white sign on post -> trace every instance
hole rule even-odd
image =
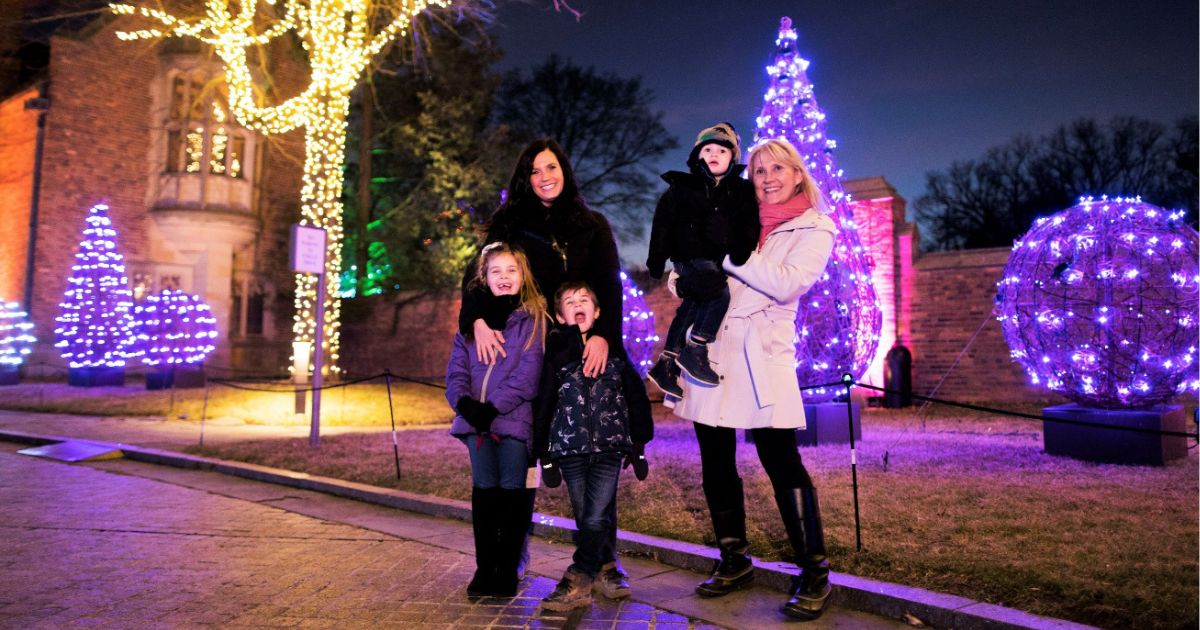
[[[294,224],[292,228],[291,239],[291,270],[298,273],[308,273],[323,274],[325,270],[326,234],[325,229]]]

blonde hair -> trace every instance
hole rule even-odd
[[[802,191],[810,202],[813,208],[822,214],[830,214],[833,210],[798,152],[790,142],[782,139],[768,139],[758,143],[750,150],[748,162],[751,181],[763,153],[773,160],[801,172],[801,181],[793,195]]]
[[[546,322],[549,317],[546,300],[539,291],[526,256],[519,247],[502,242],[494,242],[484,247],[480,254],[475,277],[473,282],[487,286],[486,280],[488,264],[496,255],[505,254],[513,255],[521,274],[521,281],[518,294],[520,308],[528,312],[534,320],[534,327],[524,349],[530,349],[535,338],[544,339],[546,328]]]

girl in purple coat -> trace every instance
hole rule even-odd
[[[504,352],[490,364],[481,361],[474,340],[456,333],[447,372],[447,400],[456,412],[450,433],[466,442],[472,469],[472,513],[477,569],[466,590],[470,596],[515,596],[518,582],[517,574],[525,533],[531,520],[531,503],[524,498],[532,431],[532,401],[537,393],[543,358],[543,344],[548,316],[546,302],[538,290],[524,252],[505,243],[496,241],[482,250],[475,279],[471,281],[488,288],[479,292],[478,310],[491,329],[502,331]]]

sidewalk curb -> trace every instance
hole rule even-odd
[[[960,597],[836,572],[830,572],[837,605],[911,623],[914,617],[927,625],[962,630],[1003,630],[1020,628],[1066,630],[1081,630],[1095,627],[1029,613]],[[126,444],[35,434],[11,430],[0,430],[0,440],[31,445],[41,445],[70,440],[109,445],[122,451],[127,459],[179,468],[208,471],[312,491],[431,516],[470,521],[470,503],[252,464],[236,462]],[[625,553],[647,557],[663,564],[706,574],[719,556],[715,548],[620,530],[618,534],[618,548]],[[782,592],[787,592],[796,571],[793,564],[755,559],[755,583]],[[549,538],[569,541],[576,527],[572,519],[534,512],[535,534]]]

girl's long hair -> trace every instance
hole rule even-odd
[[[547,302],[538,289],[527,258],[520,247],[503,242],[498,241],[489,244],[483,248],[478,259],[477,271],[473,282],[487,287],[487,270],[490,260],[497,255],[506,253],[513,256],[521,273],[521,280],[518,296],[520,308],[528,312],[534,320],[534,327],[524,349],[530,349],[535,338],[544,340],[547,320],[550,316],[547,310]]]
[[[833,213],[833,208],[820,189],[807,166],[797,151],[791,143],[783,139],[768,139],[757,144],[750,150],[748,162],[750,177],[753,182],[753,173],[764,152],[774,160],[801,172],[801,180],[798,192],[803,192],[810,202],[813,208],[821,214],[827,215]]]

